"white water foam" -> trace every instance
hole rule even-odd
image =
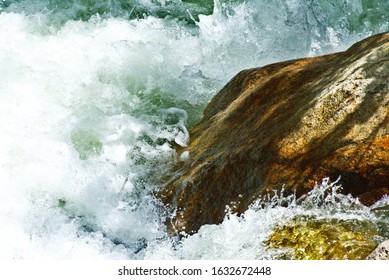
[[[266,242],[275,228],[293,224],[297,221],[313,220],[318,221],[346,221],[351,224],[365,222],[369,223],[370,229],[379,229],[378,223],[380,219],[373,214],[368,207],[362,205],[358,200],[348,195],[340,194],[341,186],[338,181],[332,183],[326,177],[321,183],[316,185],[312,191],[305,196],[297,199],[295,195],[285,196],[276,193],[269,197],[269,202],[264,204],[260,198],[254,202],[244,214],[239,216],[230,212],[225,218],[221,225],[205,225],[194,235],[185,237],[179,244],[174,247],[175,251],[169,251],[171,244],[165,241],[150,245],[146,250],[146,259],[164,258],[179,259],[273,259],[282,254],[282,250],[268,248]],[[387,226],[389,221],[385,221]]]

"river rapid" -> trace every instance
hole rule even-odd
[[[162,208],[152,193],[159,186],[158,179],[169,173],[178,159],[174,147],[186,145],[190,138],[189,131],[202,117],[202,111],[213,96],[240,70],[294,58],[312,56],[343,50],[362,38],[389,30],[389,2],[385,0],[278,0],[111,0],[107,1],[93,0],[0,0],[0,259],[274,259],[283,254],[281,249],[269,249],[266,241],[274,229],[300,217],[316,219],[336,219],[366,226],[379,232],[377,242],[389,237],[389,218],[361,205],[354,198],[339,194],[338,186],[342,183],[331,184],[324,179],[302,204],[293,197],[284,198],[278,194],[266,205],[255,203],[240,217],[228,212],[222,225],[204,225],[198,233],[180,240],[167,236]],[[386,196],[379,204],[389,203]]]

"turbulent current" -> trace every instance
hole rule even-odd
[[[174,147],[186,145],[190,137],[188,130],[201,119],[203,109],[222,86],[240,70],[283,60],[316,55],[343,50],[355,42],[370,35],[389,30],[389,2],[385,0],[215,0],[67,0],[0,0],[0,259],[91,259],[95,258],[118,259],[279,259],[281,249],[269,249],[267,241],[275,228],[301,217],[365,222],[380,233],[377,239],[388,237],[388,217],[378,215],[352,198],[337,193],[338,188],[325,180],[300,204],[292,197],[287,198],[277,195],[266,205],[255,204],[241,217],[228,213],[223,224],[203,226],[197,234],[178,240],[167,236],[164,224],[164,212],[152,194],[162,176],[168,174],[177,157]],[[385,197],[380,203],[387,203],[389,199]]]

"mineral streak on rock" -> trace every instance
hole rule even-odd
[[[178,168],[177,174],[157,195],[164,203],[177,208],[177,214],[168,225],[173,234],[183,230],[190,233],[197,230],[204,224],[220,223],[224,218],[226,205],[230,205],[233,211],[241,213],[259,196],[285,187],[287,193],[295,192],[299,196],[311,190],[315,181],[320,182],[322,178],[329,177],[334,180],[341,176],[343,191],[359,197],[369,206],[389,190],[389,33],[375,35],[357,43],[344,52],[277,63],[260,68],[244,70],[235,76],[213,99],[205,110],[203,119],[191,132],[190,145],[179,152],[188,151],[191,158]]]

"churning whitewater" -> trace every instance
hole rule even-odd
[[[176,154],[174,147],[186,145],[190,137],[188,130],[200,120],[206,104],[229,79],[241,70],[283,60],[343,50],[356,41],[369,35],[389,30],[387,1],[348,1],[288,0],[278,1],[250,0],[183,1],[179,0],[124,1],[48,0],[21,1],[1,0],[0,8],[0,259],[231,259],[272,259],[283,253],[267,248],[266,241],[276,226],[282,225],[298,216],[314,217],[318,219],[336,218],[351,221],[367,221],[373,229],[386,229],[382,235],[388,235],[387,218],[378,216],[353,198],[336,193],[340,183],[330,184],[325,180],[306,198],[306,203],[297,204],[294,197],[275,196],[267,205],[253,205],[241,218],[228,212],[222,225],[204,225],[197,234],[178,240],[168,237],[164,223],[165,215],[161,206],[151,193],[160,186],[160,178],[169,173],[175,161],[185,159]]]

